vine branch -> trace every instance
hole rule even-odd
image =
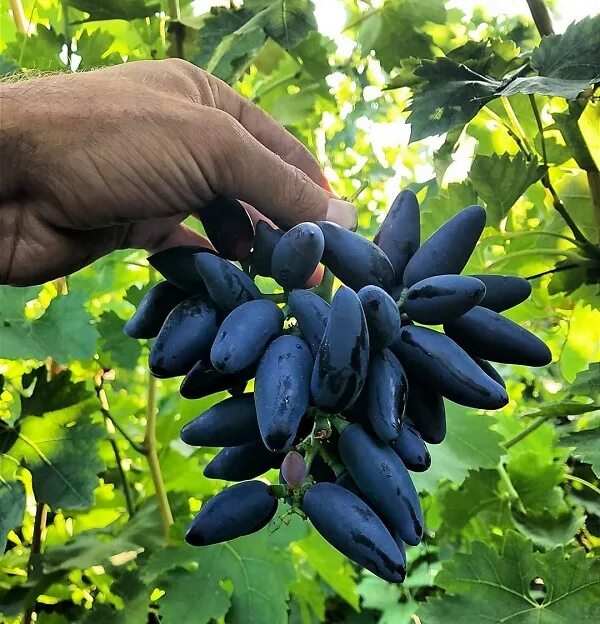
[[[10,0],[10,4],[16,31],[24,35],[27,35],[26,19],[24,10],[23,5],[21,0]]]
[[[181,12],[179,0],[169,0],[168,5],[170,22],[169,29],[173,36],[174,41],[175,57],[183,59],[185,58],[184,51],[185,27],[183,23],[181,23]]]
[[[542,37],[554,34],[554,31],[550,14],[544,0],[526,0],[534,22],[539,33]]]
[[[35,563],[35,559],[40,553],[43,540],[43,533],[46,527],[47,513],[46,503],[38,502],[36,508],[36,512],[34,520],[34,524],[30,551],[27,563],[27,576],[31,575]],[[36,602],[25,610],[22,624],[31,624],[36,604]]]
[[[546,275],[553,274],[576,268],[580,268],[580,265],[576,264],[568,264],[545,271],[525,277],[525,279],[530,280],[540,278]]]
[[[554,417],[553,415],[544,415],[539,417],[524,429],[512,438],[503,443],[503,447],[507,450],[509,449],[521,441],[535,431],[547,421]]]

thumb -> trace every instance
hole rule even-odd
[[[248,203],[282,227],[289,227],[300,222],[324,220],[333,221],[348,229],[355,229],[357,220],[356,210],[352,204],[333,197],[300,169],[284,160],[266,147],[255,138],[232,116],[214,108],[210,113],[212,125],[208,143],[201,146],[210,150],[209,160],[212,164],[211,187],[216,193],[238,198]],[[203,159],[196,159],[201,164]]]

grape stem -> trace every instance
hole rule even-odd
[[[497,465],[497,471],[503,484],[504,484],[507,490],[509,499],[512,502],[514,502],[518,511],[526,515],[526,510],[521,500],[519,495],[514,486],[502,462]]]
[[[579,264],[566,264],[568,265],[558,266],[552,269],[528,276],[524,279],[531,280],[536,279],[542,277],[546,275],[553,274],[573,269],[580,268]]]
[[[524,429],[512,438],[503,443],[503,447],[507,450],[521,441],[532,433],[545,423],[548,420],[554,417],[553,415],[544,415],[539,417]]]
[[[557,256],[562,256],[571,260],[581,266],[592,263],[592,261],[568,250],[561,250],[550,248],[540,248],[536,249],[528,249],[510,253],[500,258],[487,266],[488,270],[496,267],[512,259],[530,256],[546,256],[550,257]]]
[[[47,512],[47,508],[44,502],[38,502],[36,508],[30,551],[27,563],[27,575],[31,576],[37,556],[40,554],[44,531],[46,526]],[[37,603],[35,602],[26,608],[23,618],[23,624],[31,624],[33,615]]]
[[[565,472],[564,478],[573,482],[578,483],[588,488],[600,496],[600,488],[596,487],[595,485],[584,479],[575,475],[570,474]]]

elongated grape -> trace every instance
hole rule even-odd
[[[254,376],[256,369],[255,365],[234,374],[230,375],[223,374],[213,369],[208,356],[205,360],[198,361],[188,372],[182,382],[180,388],[180,393],[183,398],[190,399],[195,399],[202,398],[211,394],[229,389],[242,384],[246,385],[248,381]]]
[[[340,552],[385,580],[398,583],[403,582],[405,575],[405,563],[400,550],[382,521],[365,502],[346,489],[331,483],[320,483],[309,488],[303,497],[302,508],[317,531]]]
[[[523,278],[515,276],[495,275],[474,275],[474,277],[482,281],[486,287],[486,294],[479,305],[488,308],[497,312],[501,312],[516,306],[524,301],[530,296],[532,288],[529,281]]]
[[[262,299],[245,303],[233,310],[224,320],[219,329],[210,353],[211,361],[214,368],[221,373],[230,374],[242,371],[259,361],[270,341],[279,335],[283,327],[284,317],[279,307],[273,301]]]
[[[176,306],[168,315],[152,347],[149,358],[149,367],[154,375],[161,378],[186,375],[198,360],[205,359],[218,330],[217,317],[217,311],[206,295],[196,295],[185,300]]]
[[[436,275],[457,274],[462,271],[472,253],[485,225],[486,215],[482,207],[474,205],[465,208],[445,223],[426,240],[410,259],[405,270],[403,280],[404,285],[409,287],[421,280]]]
[[[408,289],[403,305],[403,311],[413,320],[419,323],[430,324],[441,324],[459,317],[480,303],[485,295],[486,288],[483,282],[473,277],[454,275],[438,275],[419,281]]]
[[[127,322],[124,327],[124,333],[132,338],[147,339],[156,337],[168,315],[174,307],[190,295],[166,281],[163,281],[155,285],[148,290],[139,303],[134,314]]]
[[[410,189],[405,189],[395,198],[384,220],[381,224],[374,238],[374,243],[378,245],[389,259],[394,270],[396,283],[401,283],[404,271],[408,262],[420,246],[420,215],[418,201],[414,193]]]
[[[400,430],[400,423],[405,411],[408,391],[408,382],[403,369],[396,357],[388,348],[381,352],[371,353],[370,358],[366,389],[367,397],[367,414],[371,427],[379,439],[385,442],[390,442],[398,437]]]
[[[300,487],[303,483],[307,473],[307,468],[304,457],[295,451],[291,451],[286,454],[281,466],[281,475],[287,484],[294,488]]]
[[[358,424],[352,424],[345,428],[340,435],[338,448],[340,456],[350,475],[373,508],[384,520],[391,527],[399,533],[403,541],[412,545],[418,544],[423,536],[423,517],[417,493],[407,470],[398,455],[386,444],[370,435]]]
[[[331,222],[321,221],[317,223],[323,232],[325,241],[325,247],[323,257],[324,264],[330,269],[332,273],[348,286],[356,291],[367,285],[376,285],[388,292],[392,289],[395,277],[391,263],[383,251],[373,243],[365,238]]]
[[[486,360],[473,356],[474,360],[486,374],[503,387],[506,388],[506,384],[503,378],[494,366],[493,366]]]
[[[314,272],[322,258],[324,247],[324,239],[322,231],[313,223],[300,223],[284,234],[274,248],[271,263],[271,275],[286,290],[303,287]]]
[[[301,420],[308,407],[310,396],[310,379],[314,361],[308,346],[301,338],[288,335],[277,338],[268,346],[258,366],[255,382],[255,403],[259,426],[264,443],[270,450],[277,451],[288,450],[293,443]]]
[[[439,444],[445,439],[447,429],[445,409],[443,397],[429,384],[425,386],[417,382],[414,377],[409,377],[409,392],[405,415],[405,419],[409,420],[422,437],[425,442],[432,444]]]
[[[427,470],[431,464],[431,457],[427,448],[420,434],[409,419],[406,417],[402,424],[399,436],[395,440],[390,443],[391,447],[401,459],[407,469],[416,472],[422,472]]]
[[[407,371],[410,378],[426,379],[433,389],[454,402],[471,407],[486,409],[497,409],[507,404],[508,397],[504,388],[488,377],[466,352],[448,336],[424,327],[408,326],[401,328],[398,339],[394,343],[391,348]]]
[[[352,404],[361,391],[367,376],[369,357],[369,340],[364,313],[358,296],[350,288],[341,287],[334,296],[324,336],[316,356],[311,378],[311,393],[315,405],[328,412],[335,413],[342,411]]]
[[[532,366],[543,366],[549,364],[553,358],[547,345],[533,334],[512,321],[491,310],[481,307],[476,307],[458,319],[444,325],[445,333],[468,352],[478,357],[497,362],[527,365]]]
[[[175,286],[189,293],[200,293],[205,292],[204,282],[197,270],[194,259],[195,255],[200,253],[215,254],[213,250],[199,246],[179,246],[158,252],[148,257],[149,263],[169,282]]]
[[[194,546],[206,546],[230,540],[256,532],[266,526],[275,515],[278,505],[278,499],[272,493],[268,485],[259,481],[249,481],[233,485],[220,492],[204,504],[188,528],[185,538],[188,543]]]
[[[254,229],[251,219],[241,203],[235,199],[224,196],[219,196],[202,208],[198,213],[208,237],[215,248],[221,256],[230,260],[242,260],[248,257],[251,251],[254,237]]]
[[[394,300],[382,289],[377,286],[368,285],[358,291],[358,295],[362,305],[365,314],[368,330],[371,349],[380,350],[390,345],[396,338],[400,328],[401,323],[399,310]]]
[[[330,311],[330,305],[323,299],[311,291],[298,289],[291,292],[289,296],[288,302],[291,314],[295,317],[303,337],[308,344],[313,354],[316,355],[324,335]]]
[[[250,258],[250,263],[253,274],[271,277],[271,268],[272,256],[274,249],[278,242],[284,234],[282,230],[273,227],[264,220],[260,220],[256,225],[256,229],[252,252]]]
[[[348,471],[345,471],[335,480],[335,484],[348,490],[356,496],[368,504],[369,503],[364,494],[360,490],[350,475]],[[401,553],[404,563],[406,560],[405,544],[397,531],[384,520],[386,519],[380,518],[393,538],[397,545]]]
[[[214,303],[223,311],[228,313],[243,303],[261,298],[261,292],[250,277],[229,261],[214,255],[206,254],[198,254],[194,256],[197,269],[203,279],[209,294]]]
[[[236,446],[223,448],[205,467],[204,474],[207,478],[234,481],[241,481],[258,477],[270,469],[280,467],[285,454],[270,452],[261,441]]]
[[[253,394],[246,394],[239,397],[233,397],[222,401],[214,405],[186,424],[181,430],[180,437],[187,444],[194,446],[233,446],[260,441],[260,432],[258,426]]]

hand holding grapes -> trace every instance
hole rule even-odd
[[[3,165],[0,169],[0,284],[28,285],[65,275],[118,248],[144,248],[153,252],[178,245],[209,243],[180,222],[221,194],[243,199],[254,222],[264,215],[280,226],[327,218],[352,229],[357,215],[351,205],[333,197],[318,163],[297,140],[263,112],[219,80],[188,63],[174,59],[159,62],[135,62],[93,72],[58,75],[3,85],[0,94],[0,149]]]

